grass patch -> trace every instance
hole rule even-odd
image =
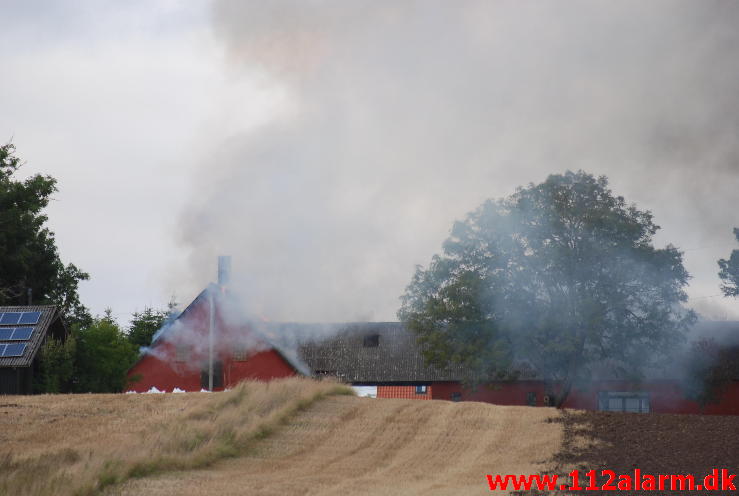
[[[32,456],[0,452],[0,494],[27,495],[89,496],[103,493],[105,489],[133,478],[139,478],[170,471],[194,469],[207,467],[220,460],[244,454],[258,441],[268,436],[298,413],[322,398],[331,395],[354,394],[350,388],[336,383],[302,378],[292,378],[263,382],[243,382],[229,392],[193,395],[199,398],[194,408],[188,408],[186,403],[178,414],[165,414],[166,422],[160,419],[131,435],[122,438],[113,452],[104,438],[86,453],[71,449],[54,450],[50,445],[48,451]],[[146,396],[138,396],[120,401],[150,401]],[[94,402],[96,397],[90,394],[89,401]]]

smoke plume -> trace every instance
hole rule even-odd
[[[739,302],[719,297],[716,259],[728,256],[732,248],[739,186],[739,56],[739,3],[726,1],[487,1],[288,1],[272,2],[225,0],[214,4],[213,28],[227,55],[229,73],[260,75],[264,85],[286,95],[273,120],[257,129],[208,144],[188,209],[181,215],[182,240],[190,251],[188,285],[192,292],[212,278],[216,255],[227,253],[234,257],[234,284],[250,314],[295,321],[394,320],[399,299],[417,264],[426,264],[447,236],[452,223],[490,197],[507,197],[517,186],[544,180],[549,173],[580,169],[608,176],[614,192],[653,212],[659,226],[658,245],[672,243],[685,250],[686,266],[693,276],[690,304],[711,318],[739,318]]]

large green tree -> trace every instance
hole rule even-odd
[[[37,174],[22,180],[15,177],[22,164],[12,144],[0,145],[0,305],[22,305],[27,303],[30,289],[34,303],[59,305],[68,323],[90,324],[89,313],[79,300],[77,283],[90,277],[72,264],[64,265],[60,259],[53,234],[46,225],[47,218],[43,211],[56,191],[56,181],[53,177]]]
[[[739,249],[734,249],[731,254],[729,259],[719,259],[718,264],[720,269],[719,276],[723,282],[721,289],[725,296],[730,296],[739,297]],[[734,234],[738,242],[739,240],[739,228],[734,228]]]
[[[638,209],[610,191],[606,178],[579,172],[551,175],[542,184],[531,184],[505,199],[489,200],[454,226],[441,254],[433,257],[428,269],[419,266],[403,297],[399,317],[417,335],[427,361],[439,367],[460,363],[469,372],[471,381],[515,375],[515,370],[531,369],[545,381],[554,405],[561,407],[575,381],[588,378],[600,368],[634,378],[683,340],[685,330],[695,319],[693,312],[682,309],[688,277],[680,253],[675,247],[655,248],[652,239],[658,228],[649,212]]]

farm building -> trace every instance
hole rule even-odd
[[[547,406],[547,401],[544,382],[538,379],[532,371],[520,373],[516,380],[487,382],[474,388],[463,386],[464,370],[459,366],[439,370],[424,363],[420,348],[412,334],[400,322],[347,324],[335,335],[328,339],[304,344],[300,350],[301,357],[318,376],[333,376],[359,387],[364,394],[381,398],[439,399],[455,401],[479,401],[505,405]],[[656,370],[648,372],[645,380],[637,382],[614,378],[602,373],[593,380],[574,386],[564,405],[568,408],[596,410],[672,413],[701,413],[700,405],[686,398],[683,378],[675,378],[675,367],[667,371]],[[728,386],[719,402],[705,406],[704,414],[739,414],[739,371],[734,369],[734,379]],[[739,338],[739,322],[702,322],[693,330],[696,336],[715,336],[724,342]],[[739,352],[738,340],[735,352]]]
[[[64,339],[66,335],[66,329],[58,311],[55,306],[8,306],[0,308],[0,394],[32,394],[34,374],[38,371],[38,360],[39,352],[48,336],[53,336],[58,339]]]
[[[546,406],[545,384],[534,375],[519,375],[516,380],[492,381],[473,389],[463,386],[464,372],[459,366],[441,370],[426,365],[414,336],[398,322],[326,324],[274,323],[247,320],[235,316],[233,310],[229,311],[229,296],[221,285],[207,287],[176,320],[156,335],[152,345],[128,373],[131,390],[143,392],[153,387],[167,392],[177,388],[189,391],[226,389],[245,379],[266,380],[294,375],[311,375],[317,377],[333,377],[353,385],[363,394],[380,398],[440,399],[455,401],[480,401],[506,405]],[[700,406],[687,398],[681,381],[667,374],[652,373],[642,382],[631,382],[602,376],[585,384],[576,384],[564,405],[570,408],[643,412],[699,413]],[[722,414],[739,414],[739,373],[717,403],[708,405],[703,413]],[[739,322],[701,323],[698,335],[739,337]]]
[[[245,379],[267,380],[296,375],[311,375],[310,369],[294,354],[262,332],[254,325],[235,323],[226,310],[227,296],[221,286],[211,284],[172,322],[156,334],[151,345],[128,372],[129,389],[143,393],[153,387],[163,391],[178,388],[186,391],[219,390],[232,386]]]

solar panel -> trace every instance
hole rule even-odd
[[[18,357],[22,356],[24,352],[26,347],[26,343],[13,343],[11,344],[6,344],[3,351],[3,345],[0,345],[0,350],[2,350],[2,354],[0,356],[5,357]]]
[[[18,324],[22,314],[21,312],[4,312],[0,318],[0,325],[13,325]]]
[[[37,324],[41,316],[41,312],[24,312],[21,317],[18,323],[20,325],[33,325]]]
[[[16,327],[11,339],[14,340],[29,340],[33,333],[34,329],[33,327]]]
[[[8,328],[0,328],[0,341],[3,340],[11,340],[12,338],[13,333],[16,329],[12,327]]]

